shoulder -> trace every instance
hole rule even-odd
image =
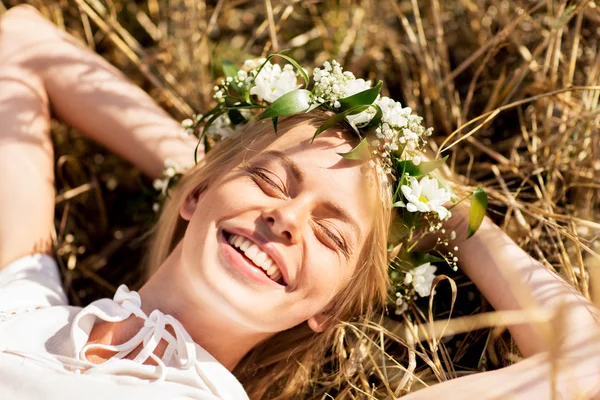
[[[45,353],[67,355],[70,350],[68,344],[71,324],[75,316],[81,311],[81,307],[65,306],[53,306],[45,308],[30,310],[14,315],[9,319],[0,323],[0,351],[8,349],[21,352]]]

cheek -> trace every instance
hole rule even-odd
[[[310,266],[307,278],[309,279],[310,296],[316,297],[327,302],[331,301],[349,282],[352,278],[356,261],[352,259],[348,262],[344,256],[336,256],[327,249],[323,250],[314,254],[308,262]],[[329,251],[329,255],[324,253]]]
[[[216,219],[226,217],[233,214],[244,206],[246,207],[257,198],[257,190],[253,188],[251,182],[247,182],[237,179],[215,185],[213,190],[207,191],[204,196],[201,196],[198,206],[203,213]]]

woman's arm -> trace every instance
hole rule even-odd
[[[152,177],[158,177],[163,169],[165,159],[171,158],[181,165],[193,165],[193,152],[197,142],[195,137],[181,135],[181,127],[142,90],[130,82],[115,68],[99,56],[86,49],[72,37],[45,20],[33,7],[19,5],[5,14],[2,25],[2,46],[3,62],[10,62],[34,73],[41,78],[49,99],[51,107],[59,119],[138,166],[143,172]]]
[[[432,398],[439,394],[441,398],[512,398],[517,399],[552,398],[552,356],[558,366],[555,389],[565,398],[575,398],[577,394],[590,394],[599,389],[600,377],[600,329],[597,322],[599,313],[595,307],[559,277],[530,256],[517,245],[498,227],[486,217],[479,230],[473,237],[459,244],[458,254],[461,269],[468,275],[496,310],[524,310],[535,307],[542,307],[552,311],[562,307],[561,315],[545,327],[533,324],[522,324],[508,327],[520,350],[527,359],[515,365],[495,371],[452,380],[409,395],[407,399]],[[451,229],[456,229],[458,238],[465,237],[468,209],[462,205],[453,210],[453,219],[449,224]]]
[[[549,350],[557,338],[567,348],[576,343],[581,343],[588,335],[598,330],[599,310],[556,274],[549,270],[519,247],[516,243],[486,216],[479,230],[473,237],[459,244],[457,253],[461,269],[475,284],[486,298],[496,310],[519,310],[537,307],[554,310],[558,307],[564,307],[563,319],[555,322],[555,326],[542,327],[529,324],[510,326],[509,329],[521,352],[526,357]],[[468,219],[468,211],[466,206],[453,211],[465,227]]]

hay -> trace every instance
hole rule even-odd
[[[433,150],[449,155],[448,167],[461,176],[465,187],[485,186],[490,198],[490,215],[527,251],[562,276],[587,297],[599,301],[598,288],[590,283],[598,276],[600,221],[599,53],[600,9],[590,1],[427,0],[256,1],[142,0],[38,0],[30,3],[122,70],[178,119],[210,107],[214,63],[220,56],[239,62],[251,55],[263,55],[285,48],[304,65],[313,65],[334,57],[360,77],[383,80],[385,93],[416,110],[425,117],[425,125],[434,127]],[[124,161],[93,144],[59,123],[53,124],[58,192],[56,211],[56,243],[70,297],[75,304],[86,304],[94,299],[111,295],[117,285],[124,282],[137,289],[141,283],[141,272],[137,267],[147,231],[156,217],[151,209],[154,194],[149,181]],[[515,347],[497,330],[476,330],[458,335],[434,349],[427,343],[416,352],[386,345],[389,354],[397,356],[385,362],[398,368],[367,371],[354,381],[357,389],[340,390],[337,398],[353,398],[350,393],[369,393],[378,398],[405,393],[413,382],[443,380],[469,373],[497,368],[514,361]],[[485,302],[465,277],[457,275],[458,295],[454,316],[465,316],[489,309]],[[436,318],[447,317],[444,301],[450,294],[441,287]],[[391,331],[411,328],[397,323],[389,326]],[[16,3],[1,0],[0,11]],[[404,375],[406,367],[419,376]]]

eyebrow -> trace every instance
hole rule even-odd
[[[284,153],[280,151],[272,150],[264,151],[263,155],[270,156],[276,159],[292,172],[296,181],[303,182],[305,178],[305,174],[296,162],[292,160],[289,156]]]
[[[290,170],[296,181],[301,182],[305,179],[305,174],[298,164],[294,161],[286,154],[280,151],[272,150],[263,152],[263,155],[273,157],[282,164],[289,170]],[[335,203],[330,201],[325,201],[324,206],[338,217],[351,225],[357,236],[358,241],[360,242],[361,236],[361,230],[359,225],[355,218],[350,215],[347,210]]]

